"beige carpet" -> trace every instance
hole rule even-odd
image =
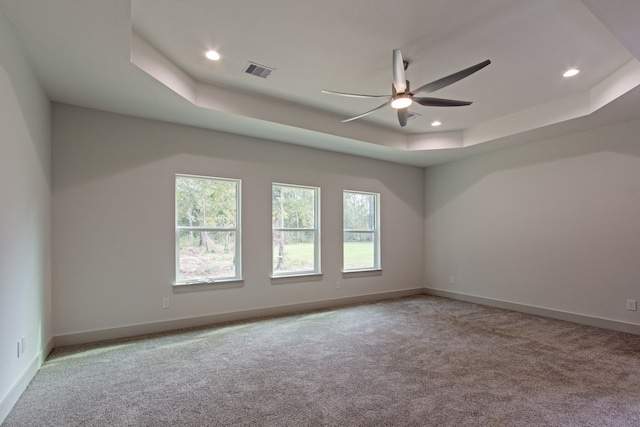
[[[476,426],[640,426],[640,337],[432,296],[419,296],[377,303],[145,337],[100,344],[60,348],[52,353],[5,421],[3,426]]]

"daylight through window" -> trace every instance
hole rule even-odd
[[[240,246],[240,180],[180,175],[176,175],[175,193],[176,201],[176,284],[204,283],[222,280],[241,279]]]
[[[273,183],[272,189],[272,276],[281,276],[303,274],[312,274],[320,272],[320,234],[318,214],[319,210],[319,188]]]
[[[380,269],[379,209],[379,194],[350,191],[343,191],[343,271],[350,271]]]

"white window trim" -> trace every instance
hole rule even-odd
[[[373,272],[382,271],[381,260],[380,219],[380,193],[368,192],[364,191],[344,189],[343,192],[343,217],[342,250],[342,273]],[[344,229],[344,193],[354,193],[366,195],[371,195],[375,196],[375,225],[374,230],[362,229]],[[369,233],[373,235],[374,241],[374,264],[373,267],[345,269],[344,266],[344,233]]]
[[[321,238],[320,203],[321,189],[320,187],[291,184],[276,182],[272,182],[272,195],[273,193],[273,186],[277,186],[315,190],[314,207],[314,218],[315,228],[274,228],[272,225],[271,250],[271,279],[279,278],[308,276],[321,275]],[[314,234],[314,270],[295,271],[291,271],[280,273],[275,272],[273,267],[274,251],[273,237],[274,233],[279,231],[312,231]],[[273,205],[270,213],[273,214]]]
[[[174,185],[174,219],[175,233],[174,237],[175,249],[175,265],[174,286],[183,286],[220,284],[243,281],[242,274],[242,250],[241,219],[242,181],[238,179],[197,175],[183,174],[175,174]],[[176,197],[177,182],[179,178],[188,178],[203,179],[232,182],[236,183],[236,227],[202,227],[178,226],[177,222],[178,214],[178,205]],[[214,232],[235,231],[235,275],[230,277],[222,277],[214,279],[189,280],[179,281],[180,262],[179,241],[179,233],[182,231],[212,231]]]

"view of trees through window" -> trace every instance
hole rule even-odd
[[[205,281],[219,279],[239,277],[238,258],[238,222],[239,180],[233,180],[177,175],[176,180],[176,220],[177,262],[177,283]]]
[[[175,189],[176,215],[176,284],[208,282],[241,278],[240,257],[240,180],[182,175],[176,175]],[[320,273],[320,239],[319,214],[320,188],[288,184],[272,183],[272,276],[300,275]],[[380,268],[379,210],[379,194],[354,191],[343,191],[343,271],[354,271]]]
[[[344,229],[343,254],[343,270],[349,270],[379,268],[378,218],[378,194],[343,191],[343,225]]]
[[[319,244],[317,212],[318,188],[295,186],[279,184],[272,184],[272,217],[273,239],[273,275],[279,275],[293,273],[311,273],[319,271],[318,258]]]

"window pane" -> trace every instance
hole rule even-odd
[[[349,230],[374,230],[376,218],[376,195],[372,194],[366,194],[350,192],[343,192],[343,205],[344,229]]]
[[[179,273],[178,278],[179,282],[212,279],[231,278],[236,276],[235,260],[236,246],[236,231],[179,231]]]
[[[179,176],[176,180],[176,220],[178,226],[221,228],[235,228],[237,215],[237,182],[215,179]]]
[[[343,240],[343,271],[353,270],[374,269],[380,268],[380,253],[379,218],[379,194],[350,191],[343,191],[343,225],[344,229]]]
[[[273,185],[272,190],[272,219],[274,228],[315,228],[315,199],[316,189],[310,188],[293,187],[278,185]]]
[[[352,269],[375,268],[375,241],[373,233],[353,233],[345,232],[343,250],[344,263],[343,267],[345,270]]]
[[[314,232],[308,231],[303,232],[299,231],[273,231],[273,270],[274,274],[294,272],[315,272],[315,258],[314,253],[315,249],[314,240]]]

